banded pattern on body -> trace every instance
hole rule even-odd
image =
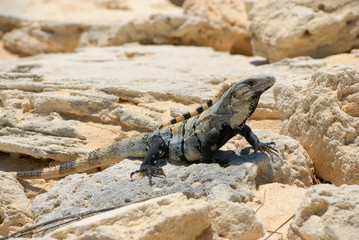
[[[185,113],[180,116],[177,117],[172,119],[169,121],[160,125],[159,129],[161,129],[164,127],[183,121],[199,114],[208,109],[214,104],[218,101],[225,91],[226,91],[231,87],[232,83],[225,83],[223,84],[222,84],[221,88],[217,93],[214,98],[209,100],[204,104],[196,108],[194,111]]]

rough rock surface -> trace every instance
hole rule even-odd
[[[294,1],[290,0],[281,1],[278,5],[276,0],[266,0],[256,3],[250,13],[249,18],[250,22],[249,31],[253,34],[251,39],[254,55],[264,56],[272,62],[276,61],[289,57],[303,56],[322,57],[338,53],[346,52],[354,48],[359,46],[359,2],[354,0],[343,0],[339,1],[325,0],[298,0]]]
[[[359,89],[359,70],[353,66],[339,65],[320,69],[315,73],[305,89],[299,89],[294,85],[278,85],[274,90],[277,103],[284,119],[283,124],[282,133],[287,134],[300,141],[314,162],[316,174],[325,180],[338,185],[345,183],[350,184],[359,184],[359,118],[359,99],[358,95]]]
[[[30,206],[30,200],[25,196],[24,189],[19,182],[15,180],[8,174],[0,171],[0,237],[5,236],[14,231],[20,230],[24,227],[30,227],[32,223],[32,215],[29,208]]]
[[[257,239],[263,235],[263,227],[256,219],[252,210],[241,204],[235,204],[224,201],[209,204],[202,200],[188,199],[181,193],[177,193],[163,197],[157,198],[141,203],[137,203],[130,206],[118,209],[92,217],[59,229],[47,235],[48,236],[57,239],[86,239],[90,237],[100,239],[106,238],[107,239],[216,239],[220,236],[230,237],[232,239]],[[240,225],[232,221],[234,217],[240,221]]]
[[[264,235],[263,227],[261,223],[257,221],[254,212],[243,204],[240,204],[227,201],[217,201],[210,205],[211,209],[211,220],[212,218],[211,226],[214,232],[218,235],[224,238],[231,239],[239,239],[254,240],[258,239]]]
[[[268,162],[261,162],[258,166],[258,174],[256,178],[257,185],[261,185],[266,183],[277,182],[292,185],[294,184],[300,187],[309,187],[312,183],[311,177],[313,170],[313,164],[306,152],[298,142],[289,137],[275,134],[271,131],[267,130],[255,130],[256,135],[260,137],[261,141],[266,142],[276,142],[276,148],[282,153],[281,160],[275,159]],[[246,146],[248,149],[248,143],[242,138],[237,140],[235,139],[232,140],[226,145],[228,149],[244,149],[241,151],[246,152]],[[236,159],[229,164],[234,165],[241,162],[240,159]],[[256,162],[256,159],[247,159],[251,162]]]
[[[243,55],[252,55],[252,51],[250,43],[250,38],[249,34],[247,30],[248,24],[247,15],[244,3],[242,0],[209,0],[186,0],[183,6],[184,13],[197,16],[203,17],[210,21],[220,22],[224,24],[227,24],[230,28],[234,28],[238,34],[234,38],[228,35],[228,39],[233,38],[233,44],[230,48],[224,50]]]
[[[251,153],[247,155],[240,155],[239,151],[235,154],[231,151],[220,151],[214,156],[227,166],[222,168],[219,164],[186,164],[173,161],[160,160],[167,177],[154,179],[154,186],[149,186],[147,177],[143,178],[135,177],[131,180],[128,174],[139,168],[141,161],[125,160],[103,171],[92,175],[84,174],[74,174],[63,179],[50,190],[34,199],[31,210],[35,215],[37,222],[41,222],[90,209],[98,209],[165,195],[172,193],[181,192],[191,198],[206,198],[209,203],[218,200],[223,200],[240,203],[252,201],[253,195],[250,190],[254,190],[257,186],[267,183],[276,182],[300,186],[310,186],[312,183],[304,160],[297,161],[297,165],[293,166],[288,159],[282,160],[282,157],[271,157],[263,153]],[[297,143],[291,143],[287,137],[272,136],[266,138],[258,131],[258,135],[266,141],[276,141],[277,147],[280,151],[282,156],[294,155],[303,155],[304,153]]]
[[[41,23],[32,23],[21,28],[17,28],[8,33],[4,34],[3,39],[4,48],[12,52],[24,56],[29,56],[42,53],[61,52],[73,52],[78,45],[81,35],[88,26],[84,24],[74,23],[50,23],[45,22]]]
[[[88,218],[82,221],[57,230],[49,235],[56,239],[88,239],[89,237],[97,239],[196,239],[209,230],[211,221],[209,207],[205,202],[200,200],[188,199],[181,193],[178,193],[150,200],[143,203],[139,203],[126,207],[118,209]]]
[[[219,21],[215,22],[210,22],[205,18],[188,15],[175,15],[155,14],[145,19],[134,19],[119,25],[112,24],[92,26],[84,23],[70,22],[65,22],[32,24],[12,31],[3,36],[4,45],[9,51],[23,55],[35,55],[40,53],[63,52],[73,52],[76,47],[81,47],[93,45],[102,46],[117,45],[121,45],[132,42],[139,42],[147,44],[164,44],[187,45],[210,46],[219,51],[238,51],[239,46],[233,46],[244,43],[246,44],[240,52],[250,54],[250,50],[247,51],[249,40],[247,35],[228,25]]]
[[[148,19],[134,20],[124,24],[118,28],[116,35],[112,37],[110,45],[121,45],[130,42],[136,42],[156,44],[194,45],[197,46],[210,46],[219,51],[224,51],[244,54],[245,55],[251,55],[249,41],[247,33],[218,20],[208,21],[208,18],[189,15],[169,15],[157,14],[152,16]],[[239,44],[243,44],[240,50]]]
[[[321,239],[326,240],[339,239],[354,240],[358,238],[359,234],[359,185],[344,185],[337,187],[330,185],[318,185],[312,187],[307,191],[293,221],[290,226],[288,239],[292,240],[301,239],[307,240],[312,239]]]

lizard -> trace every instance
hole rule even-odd
[[[134,174],[141,173],[149,178],[150,185],[152,185],[152,177],[165,176],[164,171],[157,163],[160,158],[168,158],[172,160],[191,162],[212,163],[212,153],[221,148],[225,143],[238,134],[244,137],[256,152],[259,151],[265,152],[271,155],[278,152],[273,146],[274,142],[262,143],[246,123],[246,121],[256,109],[261,94],[274,85],[276,79],[272,76],[266,75],[255,75],[241,81],[235,82],[222,91],[222,95],[217,99],[213,105],[202,111],[198,111],[193,112],[193,116],[183,117],[177,123],[165,124],[160,128],[150,133],[144,133],[138,136],[117,141],[104,148],[99,148],[85,155],[61,164],[34,170],[15,172],[11,173],[18,179],[55,178],[86,171],[95,168],[119,162],[126,158],[144,158],[139,169],[130,174],[131,179]]]

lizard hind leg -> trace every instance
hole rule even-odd
[[[165,151],[167,146],[165,141],[160,136],[156,135],[151,139],[151,140],[149,149],[139,169],[131,173],[130,175],[131,179],[134,174],[140,173],[148,177],[150,185],[154,185],[152,183],[152,177],[166,176],[162,168],[158,166],[156,166],[156,164],[159,158],[163,157],[166,151]]]

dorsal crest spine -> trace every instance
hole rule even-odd
[[[202,113],[204,111],[211,107],[214,104],[219,100],[224,93],[225,92],[232,86],[232,83],[223,83],[213,99],[208,100],[207,102],[200,106],[195,109],[194,111],[185,113],[175,118],[171,119],[171,120],[160,125],[159,129],[176,123],[181,122],[192,117]]]

